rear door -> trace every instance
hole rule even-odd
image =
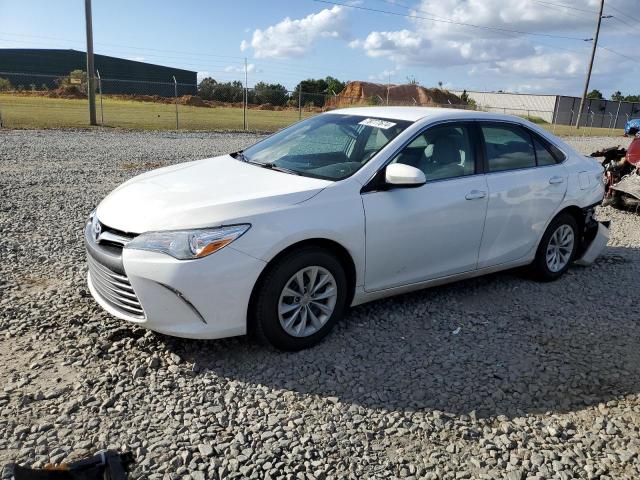
[[[557,157],[558,152],[553,150],[543,139],[519,124],[504,122],[478,122],[483,139],[486,177],[489,192],[487,214],[478,262],[478,268],[486,267],[519,260],[531,252],[537,245],[549,220],[563,200],[567,187],[568,173]]]

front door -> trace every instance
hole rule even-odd
[[[484,174],[478,173],[477,154],[471,128],[467,124],[449,123],[429,128],[418,136],[394,158],[392,162],[409,164],[424,171],[427,184],[414,188],[398,188],[362,193],[366,219],[366,261],[365,290],[375,291],[470,271],[476,268],[487,206],[488,190]]]

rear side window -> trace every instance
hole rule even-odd
[[[536,153],[533,146],[531,136],[523,129],[515,125],[481,124],[481,129],[484,137],[485,151],[489,172],[497,172],[518,169],[536,167]]]
[[[552,165],[556,164],[556,159],[551,153],[542,143],[538,138],[534,137],[533,136],[536,155],[538,166]]]
[[[540,166],[551,165],[564,161],[565,156],[561,150],[535,133],[531,132],[535,147],[538,165]]]

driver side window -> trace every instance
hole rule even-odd
[[[417,137],[398,154],[392,162],[406,164],[417,168],[423,171],[427,181],[441,180],[475,174],[476,161],[475,153],[468,128],[464,125],[454,124],[448,124],[430,128]]]

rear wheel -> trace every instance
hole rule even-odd
[[[557,279],[565,273],[575,258],[579,242],[578,227],[576,220],[571,214],[562,214],[553,220],[545,232],[538,248],[535,259],[531,266],[535,277],[539,280],[544,281],[552,281]]]
[[[347,295],[347,282],[344,270],[340,263],[330,252],[319,248],[309,247],[292,252],[279,259],[269,269],[257,287],[253,307],[253,319],[255,332],[259,338],[267,341],[279,349],[293,351],[307,348],[314,345],[327,335],[337,321],[343,317]]]

